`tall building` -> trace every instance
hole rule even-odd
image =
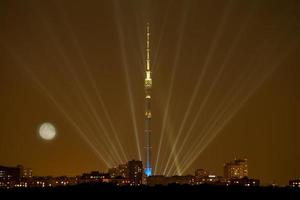
[[[118,177],[118,168],[116,167],[112,167],[114,168],[109,168],[108,171],[109,176],[110,174],[110,178],[114,178]]]
[[[152,116],[151,109],[151,97],[152,83],[150,61],[150,30],[149,23],[147,23],[146,44],[146,59],[145,80],[144,84],[145,90],[145,140],[146,160],[145,173],[148,177],[152,175],[151,158],[151,131],[151,120]]]
[[[25,168],[21,165],[19,165],[16,167],[20,169],[20,177],[23,178],[32,178],[32,169],[28,168]]]
[[[117,167],[111,168],[108,170],[108,174],[109,173],[111,178],[121,177],[124,178],[128,178],[128,164],[121,164]]]
[[[296,188],[300,188],[300,179],[296,179],[294,180],[290,180],[289,182],[289,186],[292,187]]]
[[[23,172],[21,166],[13,167],[0,166],[0,178],[3,179],[9,180],[18,181],[22,178],[23,174]]]
[[[120,176],[124,178],[128,178],[128,172],[129,174],[128,169],[128,164],[122,164],[118,166],[118,170],[119,176]]]
[[[8,188],[13,187],[18,184],[23,176],[23,167],[19,166],[15,167],[12,167],[0,166],[0,188]]]
[[[135,185],[137,185],[142,184],[143,180],[143,165],[142,161],[131,160],[133,161],[128,161],[128,177],[131,183]]]
[[[234,161],[227,163],[224,166],[224,176],[227,180],[231,179],[235,179],[237,178],[242,179],[240,178],[248,177],[248,168],[247,159],[235,159]]]

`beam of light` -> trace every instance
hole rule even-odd
[[[214,113],[210,119],[206,124],[206,126],[202,129],[207,129],[207,127],[211,127],[215,119],[223,117],[222,116],[222,111],[229,107],[229,103],[228,103],[233,95],[234,92],[236,92],[235,96],[237,96],[241,95],[240,93],[243,89],[240,88],[240,84],[234,84],[235,87],[232,87],[229,92],[227,92],[226,96],[218,106]],[[194,144],[189,148],[191,149],[195,149],[195,147],[197,144],[199,140],[201,140],[201,137],[204,131],[200,131],[202,132],[197,137],[192,140],[197,141],[197,143],[195,141]],[[247,79],[245,75],[247,74],[246,71],[244,73],[237,82],[238,83],[245,81]],[[191,151],[186,151],[185,155],[187,155],[186,159],[181,163],[185,163],[188,159],[187,157],[191,155]],[[174,166],[172,166],[169,173],[172,174],[172,169],[173,171]],[[181,164],[181,166],[184,166],[184,164]],[[178,152],[179,153],[183,152],[182,151]],[[240,92],[237,92],[238,91]]]
[[[167,118],[165,124],[166,122],[166,129],[167,129],[169,133],[174,133],[175,131],[175,127],[173,121],[169,118]],[[156,173],[153,174],[161,175],[162,173],[162,169],[163,171],[162,166],[163,166],[162,164],[164,160],[161,159],[160,163],[157,159],[157,167],[161,167],[159,168],[161,169],[157,168]],[[160,157],[162,158],[167,156],[166,155],[168,154],[168,149],[166,149],[166,147],[167,143],[166,145],[167,140],[163,140],[161,145],[162,145],[163,150],[164,154]],[[163,116],[164,114],[164,110],[162,109],[158,110],[160,111],[160,116]],[[161,96],[165,95],[163,94],[159,95]]]
[[[71,64],[69,60],[65,54],[61,46],[58,42],[56,38],[49,29],[47,25],[45,25],[46,21],[42,20],[41,21],[46,29],[52,40],[56,45],[56,47],[58,50],[65,63],[67,68],[71,73],[81,93],[83,98],[87,104],[89,108],[89,110],[93,113],[88,115],[91,117],[92,115],[96,119],[96,123],[92,117],[93,124],[97,126],[96,127],[104,132],[104,134],[105,138],[101,138],[105,140],[105,145],[109,146],[108,147],[108,148],[112,147],[113,151],[109,153],[113,153],[115,154],[111,155],[116,160],[115,163],[122,162],[122,160],[117,150],[117,149],[109,136],[108,132],[103,123],[99,115],[96,111],[96,109],[93,105],[88,95],[85,91],[85,90],[78,77],[74,70],[72,69]],[[77,42],[77,48],[80,55],[81,55],[82,61],[85,60],[81,52],[80,51]],[[71,27],[68,27],[72,34],[72,38],[74,43],[74,36],[75,36],[71,30]],[[41,12],[37,9],[38,14],[42,17]],[[87,64],[85,61],[84,66],[87,67],[85,64]],[[85,70],[89,70],[86,67]],[[68,25],[66,22],[64,24]]]
[[[107,146],[112,148],[114,154],[112,155],[117,158],[115,158],[117,163],[122,161],[118,152],[114,144],[109,136],[108,132],[98,114],[95,110],[97,109],[93,106],[93,105],[89,97],[75,72],[72,68],[70,63],[63,51],[60,50],[59,52],[63,58],[66,65],[65,65],[68,69],[72,76],[75,81],[75,82],[79,89],[80,93],[81,93],[84,100],[87,104],[88,107],[91,112],[92,116],[94,117],[96,121],[96,125],[99,129],[103,131],[105,138],[105,139],[108,143]]]
[[[116,165],[116,162],[111,154],[110,149],[109,149],[105,147],[104,148],[103,141],[101,143],[97,134],[90,134],[86,137],[91,138],[91,140],[96,142],[98,149],[100,146],[101,152],[105,152],[106,153],[102,155],[110,162],[108,163],[111,163],[110,166],[111,167]],[[80,125],[81,128],[86,130],[86,132],[91,133],[96,133],[97,128],[93,127],[88,123],[86,119],[83,115],[79,114],[80,115],[77,115],[78,120],[77,121]]]
[[[235,49],[239,42],[242,35],[245,30],[246,26],[248,25],[249,21],[253,16],[253,12],[252,12],[247,15],[246,20],[243,21],[242,25],[237,33],[233,42],[226,54],[225,58],[214,79],[212,84],[209,87],[208,91],[200,105],[200,108],[198,109],[196,114],[193,120],[191,125],[189,127],[188,131],[186,132],[186,136],[182,142],[178,151],[178,154],[175,154],[175,158],[173,162],[178,162],[178,158],[179,153],[182,151],[185,146],[187,141],[190,137],[189,137],[200,116],[200,114],[202,114],[204,108],[206,107],[207,103],[211,96],[213,91],[215,90],[223,73],[224,69],[225,70],[228,63],[232,57],[232,55]],[[179,138],[182,133],[183,129],[183,127],[181,127],[177,138],[175,139]],[[183,174],[182,173],[181,169],[176,168],[179,175]],[[172,168],[170,168],[167,174],[171,174]],[[174,166],[179,166],[179,164],[178,163]],[[171,164],[172,167],[175,164]]]
[[[250,70],[246,70],[248,71],[244,71],[237,81],[235,81],[234,87],[233,87],[227,92],[225,98],[221,101],[223,102],[219,103],[217,108],[214,113],[210,118],[210,119],[197,137],[192,140],[196,141],[191,147],[190,145],[190,149],[194,149],[202,138],[202,136],[206,131],[209,128],[211,128],[216,120],[225,118],[224,117],[224,109],[225,111],[231,108],[230,105],[231,107],[232,102],[238,102],[237,96],[238,97],[243,96],[243,91],[246,91],[247,87],[246,89],[245,83],[248,83],[250,80]],[[192,153],[195,153],[192,151],[187,151],[186,155],[188,155],[182,165],[183,166],[188,159],[189,161],[188,157],[192,157]]]
[[[187,11],[187,7],[185,4],[185,7],[182,18],[181,22],[178,29],[179,31],[179,37],[177,41],[176,48],[175,58],[173,63],[174,67],[172,68],[170,85],[169,89],[167,94],[168,94],[165,108],[163,118],[162,127],[160,132],[160,136],[157,154],[157,158],[155,164],[154,170],[154,174],[156,174],[157,170],[158,164],[160,161],[160,155],[161,151],[162,143],[163,142],[166,130],[166,123],[168,119],[169,115],[169,109],[172,95],[173,91],[175,75],[176,75],[176,70],[178,65],[178,61],[180,56],[182,43],[184,31],[185,23],[186,25]]]
[[[120,46],[122,59],[123,60],[123,64],[122,66],[125,73],[126,84],[127,88],[131,113],[132,120],[134,131],[139,160],[142,160],[141,150],[140,146],[140,142],[139,138],[137,125],[136,118],[134,103],[133,97],[132,90],[131,82],[129,74],[127,56],[126,58],[125,43],[124,34],[122,30],[122,28],[120,22],[121,17],[119,15],[120,11],[121,12],[117,1],[115,0],[113,0],[114,9],[115,13],[115,22],[117,26],[117,30],[119,35]]]
[[[178,133],[175,139],[175,141],[172,147],[171,153],[169,157],[165,166],[164,173],[165,174],[169,167],[170,162],[172,157],[174,157],[174,161],[176,166],[178,166],[178,159],[177,157],[178,153],[175,153],[176,148],[177,150],[177,145],[180,138],[183,132],[184,127],[192,109],[193,104],[196,99],[198,92],[202,83],[208,67],[210,63],[214,53],[219,40],[221,37],[228,19],[228,17],[232,9],[232,1],[230,1],[226,6],[224,10],[224,12],[221,18],[221,21],[214,36],[214,38],[211,45],[210,46],[207,56],[204,63],[199,77],[195,87],[193,91],[191,99],[189,102],[187,109],[185,113],[181,124],[180,125]],[[184,141],[188,139],[190,135],[186,135],[184,139]],[[180,149],[184,148],[182,144]],[[180,169],[178,168],[177,168],[179,173]]]
[[[242,76],[240,76],[238,80],[235,82],[234,87],[233,87],[227,92],[225,97],[219,105],[214,113],[206,125],[204,129],[208,128],[206,127],[211,127],[212,122],[214,119],[221,118],[223,118],[219,116],[223,116],[222,113],[222,111],[229,107],[231,101],[232,102],[233,101],[231,97],[234,96],[242,96],[242,92],[245,91],[245,88],[241,87],[243,83],[247,82],[246,80],[250,79],[246,77],[247,73],[248,72],[249,74],[249,70],[243,72]],[[200,135],[192,140],[197,141],[197,143],[195,142],[191,148],[190,146],[190,149],[194,149],[201,137],[204,132],[203,130]],[[188,151],[184,154],[191,156],[191,155],[190,151]],[[171,167],[170,171],[173,170],[174,166]],[[182,151],[182,148],[180,152],[178,152],[179,155]],[[186,156],[186,160],[188,160],[187,158]],[[258,56],[257,54],[256,57]],[[183,166],[185,165],[180,165]]]
[[[161,45],[163,36],[164,36],[166,24],[169,14],[169,12],[171,5],[171,0],[169,0],[167,4],[167,8],[166,9],[165,14],[162,21],[162,27],[160,32],[158,41],[156,50],[154,54],[153,63],[152,61],[153,65],[153,73],[155,74],[159,68],[157,67],[160,53]]]
[[[266,78],[272,74],[273,68],[270,73],[264,74],[264,77],[260,80],[255,83],[255,87],[253,87],[249,93],[240,101],[236,101],[234,98],[231,103],[232,104],[238,105],[230,112],[230,114],[225,115],[230,111],[227,111],[231,109],[230,105],[226,108],[218,118],[216,118],[210,127],[206,132],[194,149],[191,154],[193,156],[187,163],[183,163],[184,168],[183,166],[182,172],[186,171],[190,166],[198,157],[203,151],[218,134],[218,133],[222,131],[223,129],[239,111],[246,103],[250,98],[257,90],[263,83],[266,79]],[[208,135],[210,137],[207,139]],[[238,97],[238,95],[235,96]]]
[[[128,159],[123,146],[119,139],[118,134],[112,121],[111,117],[108,112],[107,108],[101,96],[99,88],[98,88],[95,80],[94,77],[91,72],[90,69],[89,65],[80,46],[78,39],[75,34],[70,23],[68,21],[64,20],[63,20],[71,35],[72,40],[75,45],[76,48],[79,56],[86,72],[89,78],[91,84],[93,88],[96,93],[97,99],[99,102],[106,118],[112,131],[114,139],[115,139],[122,155],[121,163],[125,163]],[[63,15],[63,19],[67,19],[67,17]],[[61,14],[65,13],[61,10]],[[62,9],[61,6],[58,6],[60,9]]]
[[[105,129],[104,125],[97,112],[95,111],[96,109],[93,105],[89,97],[79,79],[78,76],[73,69],[72,70],[71,64],[68,58],[65,54],[62,48],[59,44],[55,38],[52,38],[56,45],[57,49],[65,64],[64,66],[66,66],[76,84],[79,89],[79,92],[82,94],[79,96],[83,97],[84,101],[86,102],[88,107],[91,112],[92,116],[94,117],[93,121],[100,131],[101,129],[104,134],[105,139],[108,143],[107,146],[112,148],[113,152],[110,153],[114,153],[112,155],[116,161],[116,163],[121,162],[122,162],[122,160],[119,155],[115,146],[111,140],[108,133],[106,127]]]
[[[108,133],[106,128],[105,128],[103,123],[98,114],[95,110],[96,110],[91,101],[83,86],[74,70],[72,69],[71,64],[68,58],[65,53],[64,54],[63,48],[53,33],[48,27],[50,27],[48,23],[47,25],[45,19],[38,8],[36,10],[37,13],[40,17],[40,21],[43,25],[46,30],[48,35],[55,45],[56,48],[63,61],[66,64],[64,65],[71,74],[81,94],[80,97],[81,98],[86,102],[90,111],[89,116],[92,120],[91,120],[97,128],[97,129],[102,130],[104,134],[104,138],[105,142],[104,144],[108,147],[112,147],[113,151],[109,152],[115,161],[115,163],[122,162],[122,160],[115,146],[111,140]]]
[[[24,70],[37,85],[41,90],[44,95],[49,98],[52,103],[56,106],[58,110],[67,120],[76,131],[84,140],[94,152],[99,159],[102,160],[107,167],[111,167],[112,163],[107,160],[98,150],[96,146],[93,143],[87,136],[88,134],[79,127],[78,125],[72,118],[64,108],[55,98],[51,93],[44,85],[35,75],[29,67],[30,66],[23,64],[25,63],[17,54],[13,53],[12,49],[9,48],[8,45],[3,45],[11,55],[19,66]]]
[[[229,104],[226,107],[219,116],[219,117],[214,120],[212,124],[202,131],[203,135],[199,143],[197,143],[193,151],[189,154],[191,158],[182,164],[184,173],[198,157],[203,151],[210,143],[236,115],[239,111],[246,103],[255,93],[262,85],[285,60],[289,56],[291,52],[298,43],[290,45],[287,51],[285,51],[283,55],[278,58],[271,67],[267,69],[269,71],[260,71],[254,72],[252,78],[250,75],[248,78],[249,80],[254,79],[260,75],[262,76],[255,82],[253,87],[245,91],[250,91],[244,97],[243,95],[241,100],[236,100],[240,96],[238,91]],[[263,67],[263,63],[261,63],[260,67]],[[243,91],[242,87],[240,87],[240,91]],[[234,107],[230,106],[234,104]]]
[[[140,12],[138,12],[138,9],[135,9],[135,21],[136,29],[135,29],[137,34],[138,40],[138,46],[137,55],[140,55],[138,56],[137,56],[139,63],[139,69],[141,76],[144,76],[145,62],[144,63],[145,59],[143,58],[146,58],[145,53],[144,45],[143,45],[145,42],[144,37],[141,37],[145,35],[145,24],[147,24],[143,21],[141,15],[140,17]],[[143,24],[142,29],[140,25],[140,24]],[[143,32],[140,31],[143,30]]]

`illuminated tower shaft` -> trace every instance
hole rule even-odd
[[[147,23],[147,30],[146,55],[146,59],[145,80],[145,140],[146,160],[145,175],[150,176],[152,175],[151,160],[151,148],[152,150],[151,143],[151,131],[152,133],[151,126],[151,121],[152,117],[151,110],[151,98],[152,80],[151,76],[150,59],[150,30],[149,23]]]

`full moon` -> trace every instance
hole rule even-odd
[[[44,122],[46,123],[41,124],[39,128],[39,134],[42,139],[47,140],[52,140],[54,139],[56,135],[56,131],[55,126],[48,122]]]

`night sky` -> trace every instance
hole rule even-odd
[[[35,175],[77,175],[90,170],[104,170],[128,159],[139,159],[138,145],[144,160],[144,95],[145,39],[146,23],[150,22],[151,36],[151,56],[153,76],[152,112],[153,122],[152,144],[153,148],[153,167],[158,174],[193,174],[196,168],[205,168],[214,174],[223,175],[223,164],[235,158],[248,158],[250,176],[261,179],[263,183],[287,184],[287,180],[299,177],[300,159],[299,143],[300,139],[299,115],[300,111],[300,4],[298,0],[217,1],[205,0],[164,0],[89,0],[85,1],[59,0],[43,1],[1,0],[0,8],[0,165],[15,166],[19,164],[32,168]],[[52,141],[44,141],[38,136],[37,129],[42,122],[54,123],[58,136]]]

